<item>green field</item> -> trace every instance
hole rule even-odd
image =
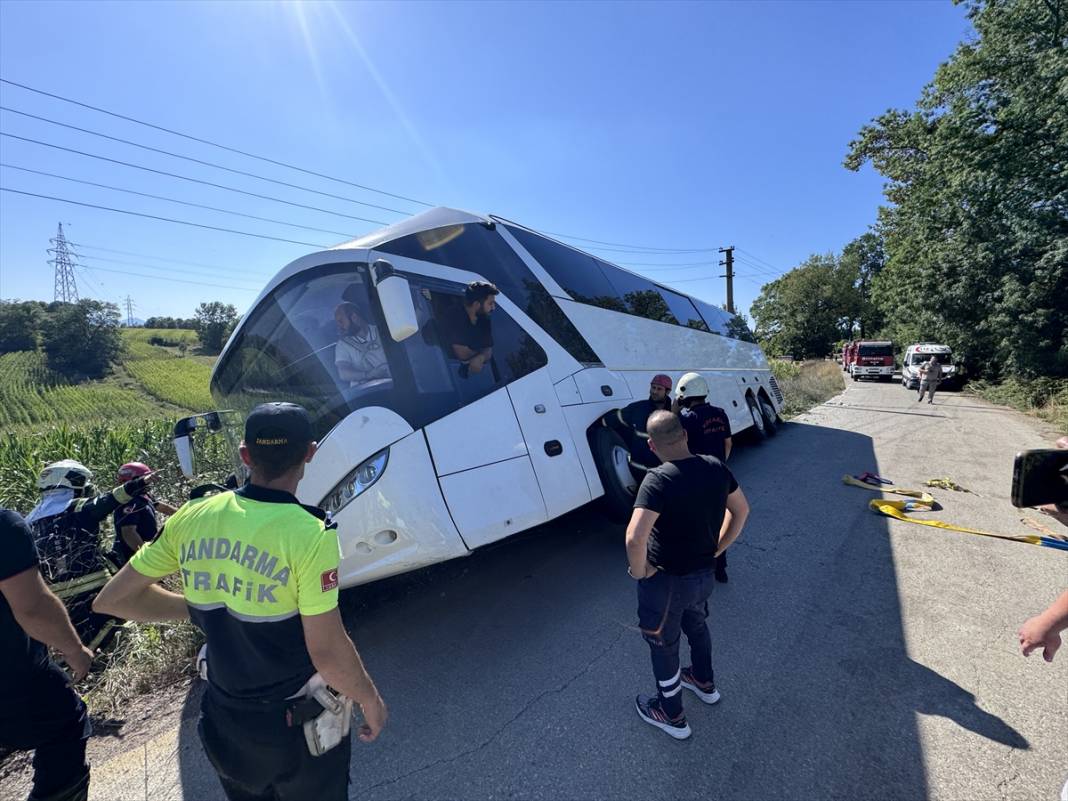
[[[116,467],[129,460],[147,460],[171,473],[169,483],[177,489],[182,483],[176,469],[170,439],[174,420],[189,413],[208,410],[212,407],[208,386],[214,357],[197,354],[198,340],[194,331],[175,329],[123,329],[124,352],[105,379],[74,384],[48,369],[44,353],[28,351],[0,353],[0,505],[27,512],[34,503],[36,474],[46,462],[67,458],[78,459],[99,473],[102,487],[111,484]]]

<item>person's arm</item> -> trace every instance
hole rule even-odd
[[[329,686],[351,698],[360,705],[365,721],[358,734],[359,739],[365,742],[373,742],[377,737],[388,719],[388,711],[343,624],[339,611],[336,607],[329,611],[314,615],[301,615],[305,641],[313,665]]]
[[[10,607],[16,621],[29,637],[59,651],[70,668],[75,682],[87,676],[93,656],[92,652],[81,643],[62,602],[47,588],[36,565],[15,575],[0,581],[0,591]]]
[[[177,512],[177,508],[163,501],[155,501],[154,506],[156,511],[165,515],[169,516],[173,515]]]
[[[1026,621],[1021,627],[1018,633],[1019,641],[1023,655],[1028,657],[1035,649],[1043,648],[1043,657],[1046,662],[1052,662],[1055,654],[1061,645],[1060,633],[1068,628],[1068,590],[1066,590],[1044,611]]]
[[[92,608],[94,612],[109,614],[122,619],[144,622],[177,621],[189,619],[189,612],[184,596],[164,589],[157,584],[159,577],[145,576],[127,564],[108,582],[93,601]]]
[[[731,546],[740,534],[749,514],[749,505],[741,489],[737,488],[727,496],[726,505],[726,510],[719,537],[719,545],[716,555],[722,554],[727,548]]]
[[[656,572],[656,568],[649,563],[647,554],[648,540],[654,525],[660,513],[644,508],[635,508],[626,531],[626,548],[629,565],[628,569],[631,576],[637,579],[645,578],[652,575]]]
[[[455,357],[462,361],[467,362],[476,357],[479,353],[464,344],[456,343],[452,343],[450,346]]]
[[[728,436],[725,440],[725,459],[729,458],[732,448],[732,437]]]
[[[120,536],[123,542],[130,548],[132,552],[136,552],[144,543],[144,541],[139,534],[136,525],[122,525],[120,532]]]

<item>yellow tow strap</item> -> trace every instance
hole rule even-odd
[[[886,492],[919,499],[920,503],[912,501],[899,501],[883,499],[874,499],[869,502],[869,508],[876,512],[905,522],[980,536],[1035,545],[1068,551],[1068,542],[1052,537],[1045,537],[1033,535],[1009,535],[993,533],[952,524],[937,520],[928,520],[909,517],[907,511],[930,511],[935,499],[925,492],[899,488],[891,485],[877,486],[863,482],[851,476],[845,476],[842,481],[848,485],[882,492]]]
[[[901,488],[891,485],[874,485],[861,481],[850,475],[843,476],[843,482],[851,486],[871,490],[877,492],[889,493],[918,499],[921,503],[929,505],[934,503],[934,497],[924,491]]]

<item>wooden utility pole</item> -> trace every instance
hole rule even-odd
[[[724,248],[719,248],[719,252],[727,254],[725,260],[721,260],[718,264],[726,266],[726,273],[720,277],[726,278],[726,310],[732,314],[736,313],[735,311],[733,297],[733,281],[734,275],[733,266],[734,258],[733,254],[735,249],[734,245]]]

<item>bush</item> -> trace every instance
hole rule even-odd
[[[75,304],[58,304],[46,319],[42,328],[42,345],[47,356],[50,369],[70,378],[98,378],[103,376],[121,352],[120,316],[116,305],[93,300],[84,299]]]
[[[208,303],[201,303],[195,312],[196,330],[204,347],[211,352],[217,352],[221,350],[226,338],[232,330],[238,319],[236,308],[232,305],[215,301]]]
[[[843,374],[839,365],[833,361],[788,362],[773,360],[771,364],[772,372],[776,379],[784,396],[783,418],[789,418],[805,412],[843,390],[844,386]]]
[[[1053,424],[1062,433],[1068,433],[1068,379],[1044,377],[1035,379],[1011,379],[1001,383],[993,383],[985,381],[973,381],[968,386],[969,391],[992,403],[1008,406],[1043,419]]]
[[[37,349],[42,313],[40,304],[5,301],[0,301],[0,354],[17,351],[31,351]]]

